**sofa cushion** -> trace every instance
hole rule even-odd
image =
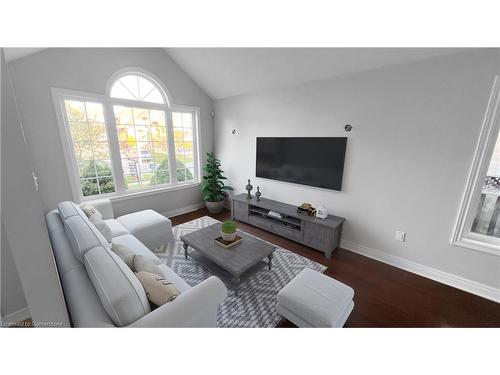
[[[96,247],[86,252],[84,256],[84,262],[89,276],[103,306],[111,320],[118,326],[126,326],[145,315],[151,311],[148,300],[141,283],[125,263],[115,254],[111,251],[102,247]]]
[[[83,261],[83,257],[86,252],[91,249],[102,245],[101,241],[99,238],[86,221],[81,216],[77,215],[70,217],[64,221],[64,225],[65,231],[71,246],[72,251],[74,256],[81,261]]]
[[[171,222],[169,219],[153,210],[148,209],[118,217],[117,219],[124,227],[147,247],[152,250],[163,245],[166,245],[174,242],[172,231]]]
[[[62,220],[64,221],[68,218],[73,216],[80,215],[80,211],[82,214],[83,212],[74,202],[68,201],[63,201],[58,204],[57,208]]]
[[[84,223],[86,223],[90,229],[98,239],[101,245],[102,246],[109,249],[110,245],[108,241],[104,237],[100,231],[90,222],[88,218],[78,205],[73,202],[69,201],[65,201],[58,204],[58,209],[59,215],[64,223],[70,218],[78,216],[82,218]],[[66,223],[65,225],[65,231],[66,229]]]
[[[127,246],[130,250],[134,252],[134,254],[143,255],[153,260],[156,264],[160,264],[161,262],[156,255],[155,255],[142,243],[136,237],[131,234],[125,234],[112,239],[112,243],[115,244],[123,245]]]
[[[75,256],[68,236],[65,231],[64,224],[57,210],[53,210],[47,214],[46,219],[51,243],[54,255],[57,262],[57,270],[61,279],[67,271],[77,267],[83,267],[81,261]]]
[[[180,294],[174,284],[168,281],[163,277],[153,273],[143,271],[139,271],[136,275],[143,287],[146,293],[148,300],[157,306],[160,306],[166,303],[174,300]]]
[[[109,229],[110,227],[112,237],[116,237],[120,236],[124,234],[129,234],[130,232],[119,222],[115,219],[108,219],[103,221],[108,225]]]
[[[105,310],[83,264],[79,262],[79,267],[73,268],[60,277],[64,288],[64,295],[65,301],[70,313],[72,325],[78,327],[113,327],[115,326]]]

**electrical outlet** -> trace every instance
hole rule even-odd
[[[406,237],[406,233],[402,231],[396,231],[395,234],[395,239],[396,241],[405,242]]]

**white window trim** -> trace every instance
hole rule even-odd
[[[490,160],[494,150],[498,136],[500,127],[500,75],[496,75],[480,133],[473,160],[469,173],[464,194],[452,238],[451,243],[455,245],[500,256],[500,239],[493,237],[470,232],[470,229],[475,216],[484,182],[484,177],[487,172]]]
[[[127,68],[116,72],[108,81],[106,89],[109,94],[112,83],[121,76],[128,74],[140,74],[153,81],[162,91],[165,97],[166,103],[162,104],[115,98],[105,95],[74,90],[57,88],[51,88],[58,126],[63,148],[73,199],[77,203],[106,197],[115,200],[160,193],[170,191],[195,187],[200,185],[201,177],[201,160],[200,156],[201,148],[200,115],[200,108],[191,106],[173,104],[171,100],[170,95],[155,76],[139,68]],[[117,146],[111,143],[118,142],[112,135],[116,133],[116,126],[113,114],[113,105],[122,105],[139,107],[144,106],[153,109],[164,110],[170,120],[167,132],[172,132],[171,112],[193,112],[193,140],[194,166],[193,181],[186,183],[176,183],[176,169],[171,170],[171,183],[157,186],[131,190],[124,190],[123,173],[121,166],[114,165],[119,158],[114,157],[113,153]],[[66,114],[63,103],[69,99],[102,103],[106,124],[112,164],[113,175],[115,186],[115,192],[84,197],[81,188],[76,159],[72,147],[73,142],[67,126]],[[173,144],[172,134],[169,133],[168,148]]]

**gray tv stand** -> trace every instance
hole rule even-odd
[[[303,244],[325,253],[326,258],[331,258],[332,252],[339,246],[344,218],[330,215],[325,219],[321,219],[307,216],[297,213],[297,207],[295,206],[272,200],[263,198],[258,202],[255,197],[247,199],[245,194],[241,194],[236,196],[231,197],[231,209],[232,219],[244,222]],[[270,210],[282,214],[281,218],[273,217],[268,214]]]

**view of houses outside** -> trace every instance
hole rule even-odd
[[[114,192],[115,190],[110,158],[107,134],[105,123],[102,104],[82,101],[65,100],[65,105],[68,124],[73,143],[74,152],[78,166],[82,191],[84,196]]]
[[[476,215],[471,228],[471,232],[500,238],[500,222],[498,218],[500,211],[500,135],[497,140],[495,148],[492,155],[483,187]]]
[[[126,189],[128,190],[165,184],[171,182],[169,167],[167,133],[165,111],[115,105],[114,109],[120,155]],[[89,102],[70,100],[65,100],[65,105],[69,128],[73,143],[74,151],[78,166],[83,195],[87,196],[111,192],[115,191],[108,140],[102,104]],[[173,125],[174,151],[177,181],[182,182],[194,180],[193,114],[189,112],[172,112]]]

